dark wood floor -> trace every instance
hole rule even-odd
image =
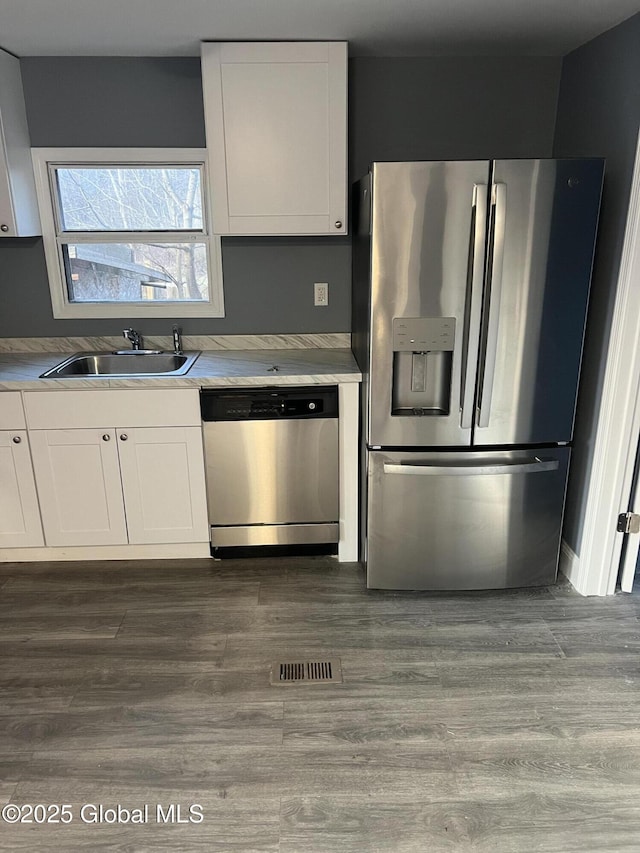
[[[584,600],[566,586],[514,592],[448,595],[366,592],[361,568],[323,557],[261,560],[12,565],[0,567],[1,708],[1,801],[14,804],[70,804],[71,824],[2,823],[0,849],[12,851],[231,851],[271,853],[433,853],[448,851],[507,853],[639,853],[640,841],[640,595]],[[309,657],[341,657],[344,674],[343,684],[269,686],[270,663]],[[142,825],[82,823],[80,812],[83,803],[137,810],[149,804],[148,822]],[[180,804],[183,821],[192,803],[203,806],[202,823],[158,823],[156,805]]]

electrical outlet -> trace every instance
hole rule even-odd
[[[314,283],[314,306],[328,306],[328,283]]]

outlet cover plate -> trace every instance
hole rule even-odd
[[[314,306],[328,306],[328,283],[320,283],[316,282],[314,285]]]

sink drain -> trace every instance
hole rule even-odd
[[[330,660],[316,661],[275,662],[271,667],[270,682],[273,685],[301,683],[324,683],[331,682],[338,683],[343,681],[340,659],[336,658]]]

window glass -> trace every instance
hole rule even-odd
[[[220,236],[209,234],[210,184],[207,175],[207,150],[200,148],[35,148],[32,152],[53,313],[54,318],[120,318],[128,320],[138,317],[224,317]]]
[[[58,167],[55,171],[61,231],[203,231],[201,173],[197,167],[102,167]]]
[[[111,242],[89,243],[62,244],[69,300],[73,302],[122,302],[153,301],[206,302],[209,298],[206,245],[202,242],[168,243],[115,243]]]

